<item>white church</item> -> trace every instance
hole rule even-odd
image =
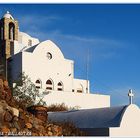
[[[74,61],[66,59],[60,49],[55,43],[50,40],[48,40],[41,42],[36,38],[34,38],[27,34],[23,32],[19,31],[18,21],[14,19],[12,15],[8,11],[0,20],[0,75],[4,75],[8,80],[9,74],[9,68],[10,70],[10,77],[13,82],[17,79],[20,73],[24,73],[29,76],[31,80],[39,91],[47,105],[55,104],[59,104],[63,103],[69,107],[76,107],[81,110],[73,112],[50,113],[49,118],[53,120],[60,120],[58,121],[70,120],[74,122],[78,127],[82,129],[86,129],[86,131],[95,132],[95,128],[102,136],[140,136],[140,119],[140,109],[136,105],[132,104],[132,98],[133,94],[128,94],[131,100],[130,105],[126,106],[118,107],[110,107],[110,95],[92,94],[90,91],[90,83],[88,80],[78,79],[74,78]],[[138,130],[134,132],[134,126]],[[90,124],[89,120],[92,122]]]
[[[8,32],[10,31],[9,35],[7,39],[14,46],[10,46],[12,49],[8,52],[10,52],[10,63],[11,77],[13,81],[17,79],[20,73],[24,73],[29,76],[31,80],[36,86],[36,87],[44,97],[44,99],[48,105],[53,104],[59,104],[63,103],[70,107],[77,107],[80,109],[94,108],[105,107],[110,107],[110,96],[108,95],[91,94],[89,87],[90,82],[88,80],[78,79],[74,78],[74,60],[69,60],[65,58],[62,52],[56,44],[50,40],[48,40],[41,42],[36,38],[34,38],[27,34],[19,31],[18,23],[8,11],[2,18],[1,20],[5,20],[5,24],[8,23],[9,25],[9,29],[6,31]],[[10,29],[10,27],[13,23],[13,28]],[[1,32],[3,31],[1,28]]]

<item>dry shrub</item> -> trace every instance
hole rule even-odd
[[[75,126],[72,122],[51,122],[54,124],[62,127],[62,135],[65,136],[87,136],[86,132],[81,131],[80,129]]]
[[[61,104],[53,104],[49,106],[47,106],[48,112],[52,112],[63,111],[68,111],[70,109],[63,103]]]

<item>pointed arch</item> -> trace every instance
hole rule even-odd
[[[53,80],[52,79],[48,79],[46,82],[46,89],[49,90],[53,90],[54,88]]]
[[[77,93],[83,93],[83,85],[81,84],[80,83],[77,89]]]
[[[58,82],[57,87],[58,92],[59,91],[63,91],[63,87],[64,89],[63,84],[60,80],[60,82]]]
[[[15,41],[15,27],[14,23],[10,22],[9,25],[9,39],[13,41],[14,39]]]
[[[42,83],[40,79],[37,79],[35,83],[36,88],[39,89],[42,87]]]

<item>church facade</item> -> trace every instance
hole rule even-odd
[[[20,73],[24,73],[30,77],[31,81],[35,84],[37,89],[39,90],[47,104],[53,104],[58,103],[56,104],[64,103],[70,107],[77,106],[81,108],[89,108],[110,107],[110,96],[106,95],[92,94],[90,92],[90,83],[88,80],[78,79],[74,79],[74,61],[66,59],[63,54],[59,48],[55,43],[50,40],[48,40],[41,42],[36,38],[34,38],[27,34],[19,31],[18,21],[13,18],[11,14],[8,12],[0,19],[0,74],[7,78],[13,84],[18,77]]]

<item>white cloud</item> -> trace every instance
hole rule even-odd
[[[65,50],[66,48],[74,54],[74,53],[78,54],[82,56],[86,53],[88,48],[89,48],[91,54],[94,54],[94,57],[96,57],[96,59],[109,59],[115,57],[119,57],[119,55],[117,51],[121,49],[125,46],[122,42],[115,40],[110,39],[106,39],[91,37],[90,38],[86,37],[78,36],[74,35],[64,34],[60,31],[59,30],[48,32],[47,31],[45,32],[37,31],[29,29],[30,30],[27,30],[28,33],[36,37],[41,38],[41,40],[51,39],[52,40],[57,43],[57,44],[61,46],[59,47]]]

